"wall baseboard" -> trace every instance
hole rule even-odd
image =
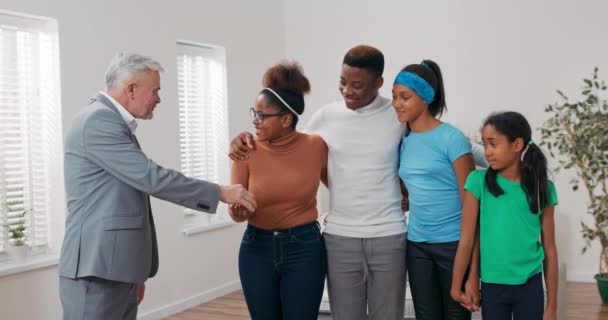
[[[594,274],[590,273],[582,273],[568,272],[567,281],[570,282],[580,282],[591,283],[595,283]]]
[[[194,307],[203,303],[205,303],[242,288],[239,279],[226,283],[226,284],[209,290],[158,308],[141,314],[136,317],[140,320],[155,320],[164,318],[186,310]]]

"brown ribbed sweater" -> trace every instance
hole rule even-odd
[[[244,185],[255,197],[258,206],[254,213],[249,217],[248,222],[256,227],[267,230],[290,228],[315,221],[318,216],[316,205],[316,195],[322,175],[326,175],[328,148],[319,135],[308,135],[294,131],[286,136],[271,142],[261,142],[256,140],[256,149],[250,153],[248,159],[241,161],[234,161],[232,168],[232,183]]]

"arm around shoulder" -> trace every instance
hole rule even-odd
[[[314,142],[315,147],[315,151],[321,164],[321,176],[320,180],[327,188],[328,186],[327,170],[328,164],[328,147],[327,145],[321,136],[314,134],[316,135],[311,135],[311,137],[315,143]]]

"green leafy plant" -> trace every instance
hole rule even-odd
[[[546,146],[551,156],[558,159],[559,163],[557,170],[575,168],[576,176],[569,182],[575,192],[581,184],[585,187],[588,199],[588,213],[593,216],[594,223],[590,225],[581,221],[582,235],[586,243],[581,252],[585,253],[590,246],[592,241],[599,240],[601,247],[599,273],[604,274],[608,273],[608,126],[608,102],[605,98],[607,87],[605,81],[598,79],[598,69],[596,66],[591,79],[583,79],[584,84],[581,90],[581,97],[576,101],[570,101],[564,93],[558,91],[560,102],[546,106],[545,111],[551,115],[541,128],[542,140],[541,145]]]
[[[7,231],[9,236],[9,241],[12,245],[17,246],[24,246],[27,239],[27,235],[26,231],[27,229],[26,224],[26,220],[25,215],[31,210],[23,210],[18,213],[17,216],[18,221],[16,223],[6,224],[3,225]],[[7,210],[9,212],[13,211],[11,206],[18,204],[14,202],[7,202],[2,204]]]

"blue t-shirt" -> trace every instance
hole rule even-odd
[[[432,130],[420,133],[410,132],[403,140],[400,155],[399,175],[408,189],[410,210],[408,232],[408,239],[412,241],[438,243],[456,241],[460,239],[460,222],[462,210],[462,205],[456,175],[453,166],[454,161],[466,154],[471,152],[471,143],[460,130],[447,123],[444,123]]]

